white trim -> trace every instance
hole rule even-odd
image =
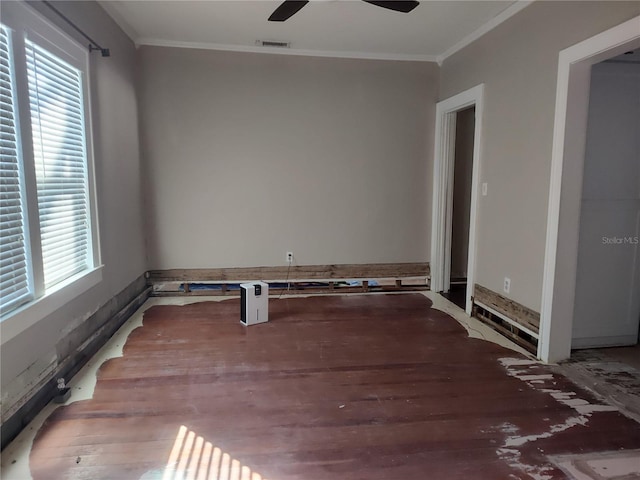
[[[571,227],[565,222],[561,225],[560,220],[563,207],[580,200],[582,176],[566,173],[569,167],[581,174],[584,160],[571,150],[576,142],[574,138],[585,134],[586,128],[585,107],[588,100],[588,88],[585,95],[584,86],[589,84],[590,66],[603,60],[621,53],[630,48],[629,42],[637,42],[640,46],[640,15],[606,31],[561,51],[559,55],[549,198],[541,309],[540,338],[537,357],[546,362],[555,362],[568,358],[570,354],[577,259],[565,254],[558,256],[558,244],[572,244],[577,257],[576,241],[578,234],[576,222],[571,222]],[[577,113],[571,109],[580,104],[583,108]],[[564,296],[560,290],[569,294]],[[566,127],[572,126],[572,132]],[[557,281],[560,274],[562,281]]]
[[[440,171],[442,175],[441,179],[444,187],[440,193],[440,206],[444,215],[442,219],[444,226],[444,249],[442,252],[444,256],[444,260],[442,280],[442,291],[449,292],[450,288],[453,214],[454,181],[455,163],[455,149],[456,135],[457,115],[453,112],[448,112],[443,118],[442,138],[443,143],[442,160]]]
[[[500,312],[494,309],[480,301],[475,300],[475,304],[479,306],[493,314],[497,316],[501,319],[520,330],[521,330],[537,340],[539,338],[539,334],[528,328],[524,326]]]
[[[12,37],[16,42],[14,63],[16,78],[17,114],[20,124],[20,138],[26,201],[25,216],[28,227],[28,254],[31,259],[33,299],[22,306],[5,314],[0,312],[0,335],[2,345],[102,281],[102,267],[100,263],[97,199],[95,185],[95,164],[93,153],[91,114],[90,68],[88,48],[76,41],[25,2],[10,2],[3,6],[3,23],[13,30]],[[24,50],[26,37],[79,70],[82,74],[83,114],[87,171],[87,187],[90,232],[91,265],[86,269],[48,289],[44,288],[40,227],[36,192],[37,188],[34,162],[28,87],[26,80],[27,75],[26,58]]]
[[[436,62],[438,58],[434,55],[401,54],[391,53],[352,52],[330,51],[314,50],[270,47],[221,44],[201,42],[190,42],[174,41],[151,38],[141,38],[135,41],[137,46],[145,45],[152,46],[230,51],[238,52],[306,56],[357,59],[381,60],[402,61],[431,62]]]
[[[436,62],[440,65],[449,57],[477,40],[482,36],[524,9],[533,3],[533,0],[518,0],[486,23],[470,34],[442,53],[436,56]]]
[[[199,42],[188,42],[167,40],[147,37],[140,37],[135,29],[111,2],[103,0],[96,0],[99,4],[137,46],[144,45],[183,48],[205,49],[240,52],[277,54],[323,57],[385,60],[436,62],[441,65],[444,60],[475,41],[531,4],[535,0],[517,0],[504,10],[474,31],[438,55],[390,53],[351,52],[299,49],[284,49],[239,45]]]
[[[484,83],[438,103],[436,107],[436,136],[434,158],[433,185],[432,233],[431,256],[431,290],[438,292],[448,287],[449,281],[447,277],[450,265],[451,247],[450,231],[452,212],[451,207],[453,191],[453,139],[455,135],[455,112],[475,105],[475,121],[469,232],[469,246],[468,250],[466,312],[471,315],[472,303],[468,288],[474,285],[477,247],[477,232],[478,188],[480,175],[482,132],[484,101]]]
[[[300,49],[285,49],[261,47],[250,45],[238,45],[203,42],[189,42],[169,40],[147,37],[140,37],[136,30],[110,1],[97,0],[98,3],[134,43],[138,46],[144,45],[181,48],[190,48],[255,53],[261,53],[305,56],[362,59],[408,61],[435,62],[441,65],[447,58],[475,41],[531,4],[535,0],[517,0],[493,18],[440,54],[413,54],[391,53],[352,52]]]
[[[9,313],[7,317],[0,320],[0,341],[2,345],[53,313],[75,298],[101,282],[103,266],[82,272],[51,289],[42,297],[28,303],[22,307]]]

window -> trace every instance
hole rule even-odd
[[[2,25],[0,41],[0,147],[1,154],[0,163],[0,199],[1,203],[0,218],[1,237],[0,246],[0,286],[2,293],[0,301],[3,311],[11,309],[30,299],[32,287],[27,262],[24,217],[24,192],[19,151],[18,129],[16,124],[14,79],[11,66],[10,32]]]
[[[65,295],[58,294],[57,304],[65,303],[79,288],[67,288],[81,280],[85,280],[98,264],[96,218],[92,179],[92,166],[88,100],[88,50],[64,35],[22,2],[8,2],[3,8],[0,43],[0,199],[1,203],[0,222],[0,308],[2,319],[64,289],[68,290]]]
[[[88,253],[90,232],[88,211],[86,153],[81,72],[28,40],[26,51],[34,160],[36,174],[39,222],[41,242],[44,283],[45,289],[54,286],[75,274],[89,268]]]

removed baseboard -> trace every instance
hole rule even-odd
[[[428,263],[387,263],[380,264],[297,265],[292,266],[224,268],[210,269],[186,269],[152,270],[147,273],[148,284],[153,287],[153,296],[194,295],[239,295],[238,283],[260,280],[275,284],[271,287],[276,291],[281,290],[284,283],[289,294],[303,293],[358,292],[412,290],[427,290],[430,272]],[[357,284],[347,282],[357,280]],[[375,284],[370,280],[376,280]]]
[[[493,328],[533,354],[537,354],[537,348],[539,337],[540,314],[479,284],[474,284],[472,315]]]
[[[67,345],[68,350],[62,354],[47,375],[32,389],[24,394],[18,401],[6,409],[3,413],[1,433],[1,448],[4,449],[58,393],[57,378],[71,379],[120,327],[149,297],[151,293],[151,287],[147,286],[145,276],[142,275],[119,293],[103,305],[80,326],[60,342]]]

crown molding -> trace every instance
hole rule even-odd
[[[475,41],[531,4],[536,0],[518,0],[479,28],[440,54],[433,55],[387,53],[357,52],[349,51],[345,52],[337,51],[279,48],[245,45],[224,44],[201,42],[188,42],[174,41],[152,38],[140,38],[137,32],[110,2],[102,0],[97,0],[101,6],[115,21],[129,38],[138,46],[143,45],[182,48],[189,48],[241,52],[321,57],[397,61],[435,62],[441,65],[446,59]]]
[[[285,48],[255,46],[235,45],[210,43],[169,41],[160,39],[148,38],[140,38],[135,42],[137,46],[152,46],[215,50],[239,52],[304,56],[338,58],[396,61],[431,62],[436,62],[438,58],[434,55],[420,55],[384,53],[328,51]]]
[[[475,41],[496,27],[521,11],[525,8],[532,4],[536,0],[518,0],[513,4],[511,5],[489,21],[454,45],[441,54],[436,56],[436,61],[440,66],[449,57]]]

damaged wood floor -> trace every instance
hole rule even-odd
[[[490,342],[469,338],[465,329],[448,315],[432,308],[430,300],[419,294],[393,295],[333,296],[270,300],[270,322],[246,328],[239,323],[239,299],[178,306],[154,306],[145,312],[142,326],[129,335],[122,357],[111,359],[101,366],[93,398],[56,409],[39,431],[30,454],[30,468],[34,479],[147,479],[282,480],[359,479],[375,480],[444,479],[572,479],[553,459],[579,454],[610,455],[624,451],[634,461],[632,450],[640,448],[640,425],[589,395],[550,368]]]
[[[618,407],[630,417],[640,422],[640,344],[632,347],[622,347],[580,350],[572,352],[571,359],[559,364],[554,370],[567,377],[575,383],[585,386],[590,390],[596,392],[609,403]]]

